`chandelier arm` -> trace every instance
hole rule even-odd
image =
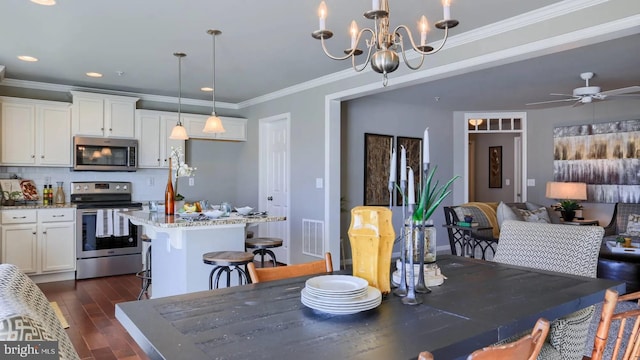
[[[448,27],[444,28],[445,33],[442,41],[438,48],[432,50],[427,52],[419,50],[414,41],[410,29],[405,25],[399,25],[394,29],[394,33],[396,36],[400,36],[399,30],[402,28],[408,34],[412,49],[419,54],[424,55],[431,55],[436,53],[441,50],[444,46],[448,38]]]
[[[423,65],[424,61],[424,55],[422,55],[419,63],[415,66],[410,63],[406,56],[406,52],[404,47],[404,43],[402,34],[398,32],[399,27],[403,27],[409,33],[409,37],[413,45],[413,41],[411,35],[407,28],[402,25],[396,28],[394,32],[394,43],[400,46],[400,48],[403,60],[406,66],[412,70],[417,70]]]
[[[341,57],[339,57],[331,55],[326,47],[324,37],[320,38],[323,50],[325,54],[326,55],[330,58],[334,60],[345,60],[349,58],[350,57],[354,56],[354,54],[357,49],[357,45],[359,42],[361,37],[365,31],[367,31],[371,33],[373,38],[374,34],[374,31],[369,28],[364,28],[358,33],[358,37],[357,37],[355,42],[356,46],[348,52],[345,56]],[[368,64],[368,60],[367,58],[367,62]]]
[[[356,66],[355,60],[355,56],[352,57],[352,65],[353,69],[357,72],[361,72],[362,71],[366,68],[370,61],[372,53],[373,47],[373,43],[372,45],[368,45],[368,50],[367,57],[365,61],[359,69],[357,65]]]

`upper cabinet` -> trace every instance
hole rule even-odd
[[[1,128],[1,165],[30,166],[52,166],[71,167],[71,127],[70,104],[58,102],[34,100],[18,98],[2,97],[0,101],[1,110],[0,114]]]
[[[171,131],[177,122],[177,114],[169,112],[146,110],[136,110],[136,137],[139,141],[138,152],[138,168],[167,168],[169,156],[172,148],[176,148],[181,145],[184,150],[185,141],[168,139]]]
[[[184,125],[190,138],[235,141],[247,141],[247,119],[244,118],[220,117],[222,124],[225,129],[225,133],[207,133],[201,132],[209,115],[203,115],[183,114],[182,117]]]
[[[135,117],[136,103],[139,98],[85,92],[71,91],[73,96],[72,119],[72,134],[77,135],[105,137],[135,138]]]

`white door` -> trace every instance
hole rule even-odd
[[[268,211],[268,215],[289,217],[289,174],[290,170],[289,157],[290,146],[289,125],[290,121],[288,113],[260,120],[260,208]],[[259,229],[259,236],[281,238],[284,246],[272,249],[276,255],[278,262],[290,264],[289,220],[262,224]]]

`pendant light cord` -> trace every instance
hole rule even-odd
[[[181,126],[182,126],[181,119],[181,66],[182,56],[179,56],[179,98],[178,117],[178,125]]]

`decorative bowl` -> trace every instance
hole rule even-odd
[[[246,207],[236,208],[235,209],[238,213],[239,214],[245,216],[243,215],[248,215],[253,209],[252,207],[244,206]]]
[[[207,216],[207,217],[215,219],[220,217],[224,212],[219,210],[210,210],[203,213]]]

